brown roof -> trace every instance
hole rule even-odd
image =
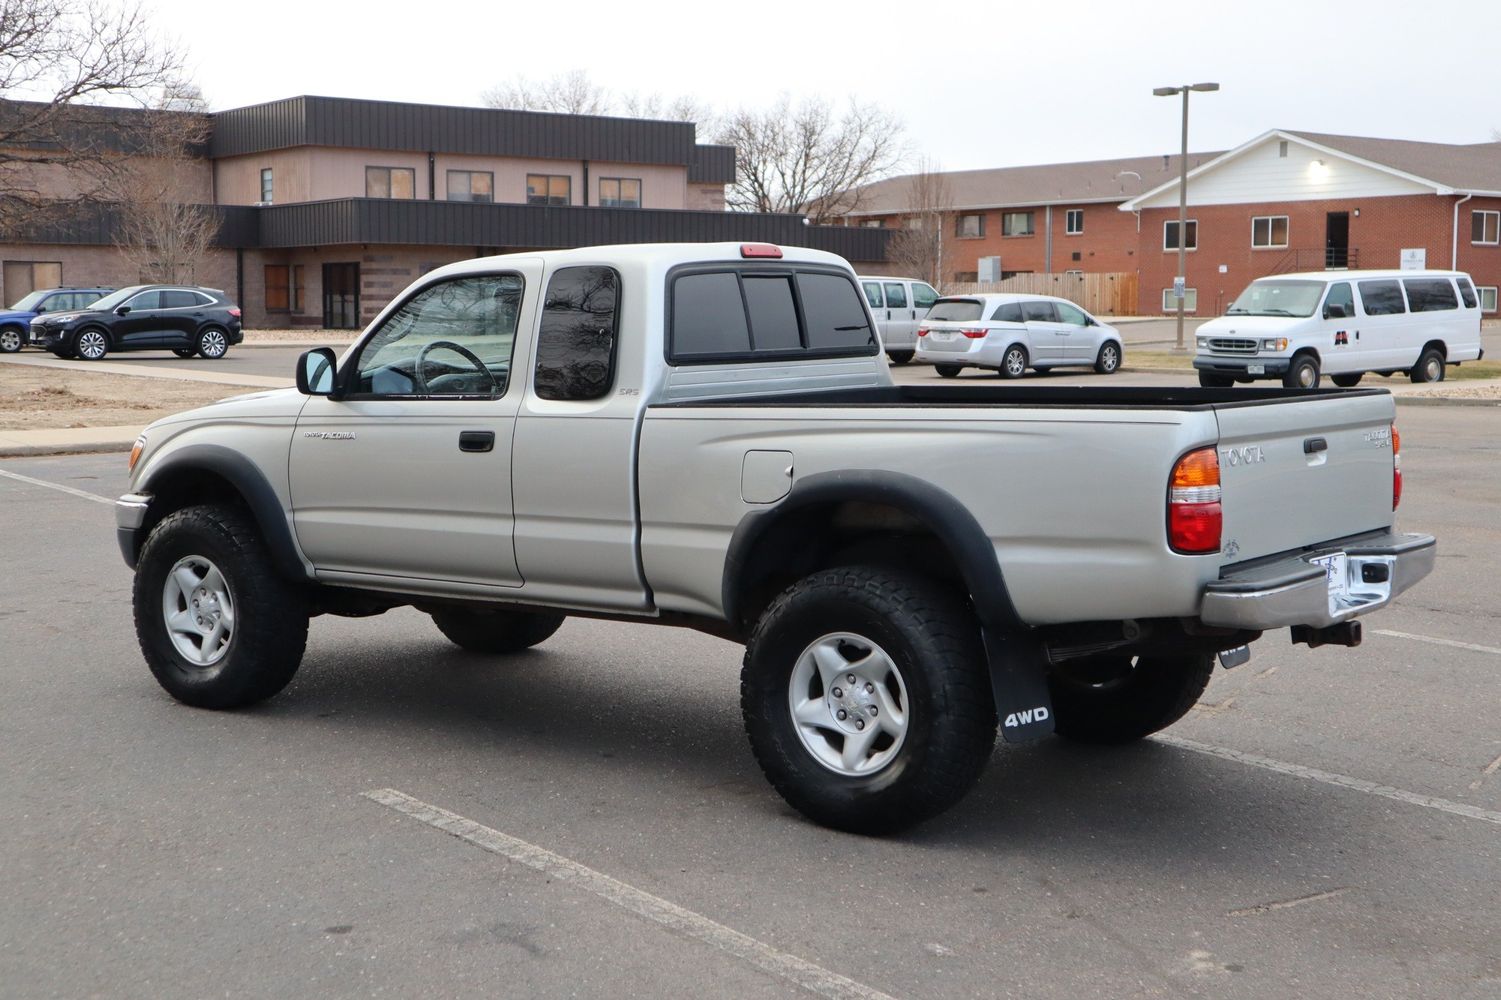
[[[1179,155],[1148,156],[1062,164],[1048,164],[963,171],[942,172],[949,190],[948,209],[964,209],[1092,202],[1118,202],[1137,196],[1179,175]],[[909,185],[913,175],[902,175],[880,181],[864,187],[859,209],[850,215],[880,215],[904,211],[909,205]],[[1189,153],[1190,168],[1220,156],[1221,152]]]
[[[1461,145],[1290,131],[1293,135],[1328,148],[1462,191],[1501,192],[1501,141]]]

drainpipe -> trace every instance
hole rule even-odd
[[[1053,270],[1052,265],[1053,243],[1053,231],[1052,227],[1053,213],[1051,205],[1046,205],[1045,210],[1045,272],[1051,274]]]
[[[589,197],[589,161],[586,159],[581,161],[582,165],[582,178],[583,190],[582,205],[587,208],[590,204]]]
[[[1453,223],[1451,257],[1451,270],[1457,270],[1457,259],[1459,212],[1460,206],[1473,197],[1473,193],[1469,193],[1455,202]]]
[[[428,157],[429,201],[436,200],[436,182],[435,153],[430,151]]]

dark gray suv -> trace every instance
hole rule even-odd
[[[120,289],[82,310],[43,315],[31,321],[30,343],[65,358],[102,359],[111,351],[167,349],[184,358],[197,354],[210,360],[223,357],[231,345],[242,342],[241,311],[221,290],[175,285],[139,285]]]

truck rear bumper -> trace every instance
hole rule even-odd
[[[1426,576],[1434,566],[1437,545],[1433,536],[1384,532],[1359,536],[1324,547],[1228,570],[1206,588],[1199,615],[1204,624],[1242,629],[1263,630],[1300,625],[1321,628],[1343,622],[1381,607]]]

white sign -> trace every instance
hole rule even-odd
[[[1228,266],[1225,264],[1220,264],[1218,267],[1218,272],[1222,274],[1228,273]]]
[[[1426,268],[1426,248],[1405,248],[1400,251],[1400,270],[1422,270]]]
[[[982,283],[994,283],[1001,281],[1001,258],[997,256],[979,257],[977,280]]]
[[[1173,290],[1173,298],[1182,300],[1185,296],[1185,278],[1182,276],[1176,276],[1174,279]]]

